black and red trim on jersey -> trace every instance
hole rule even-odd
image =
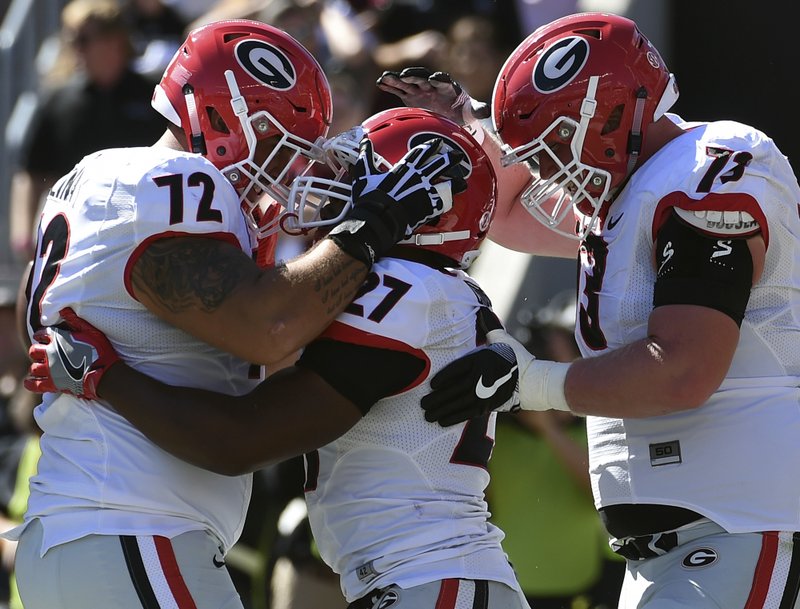
[[[755,219],[759,227],[739,237],[751,236],[760,232],[768,249],[769,243],[769,229],[766,217],[757,201],[752,195],[745,193],[709,193],[699,199],[692,198],[684,192],[676,191],[668,194],[659,201],[653,217],[652,228],[652,237],[654,241],[662,226],[670,218],[672,209],[676,207],[687,211],[693,211],[746,212]],[[711,231],[707,231],[708,236],[720,238],[731,238],[730,235],[716,234]]]
[[[422,383],[430,372],[431,363],[424,351],[397,340],[363,331],[335,320],[323,334],[305,348],[297,365],[314,371],[339,393],[357,406],[365,415],[375,403],[381,399],[407,391]]]

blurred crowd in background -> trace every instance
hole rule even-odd
[[[205,23],[228,18],[253,18],[286,30],[310,50],[326,71],[333,89],[334,119],[330,136],[346,130],[377,111],[400,104],[373,86],[381,72],[418,65],[449,72],[475,99],[490,100],[493,83],[506,57],[523,38],[541,24],[587,7],[584,3],[566,0],[122,0],[71,0],[61,12],[61,30],[40,54],[40,87],[35,114],[27,127],[12,181],[7,226],[12,259],[23,262],[31,258],[35,220],[40,202],[54,182],[87,153],[107,147],[150,145],[164,130],[163,119],[149,107],[153,86],[188,30]],[[498,426],[488,497],[494,520],[508,534],[504,544],[533,609],[615,608],[623,569],[621,560],[610,552],[592,502],[588,479],[584,420],[553,411],[504,416]],[[228,559],[246,606],[255,609],[345,608],[336,578],[316,555],[302,503],[303,463],[296,459],[258,473],[248,522],[241,540]],[[28,477],[35,467],[37,433],[30,414],[38,399],[20,386],[28,364],[14,317],[19,276],[6,270],[0,273],[0,514],[8,527],[24,513]],[[566,362],[578,355],[571,333],[574,323],[574,290],[547,296],[547,306],[519,306],[512,321],[518,338],[537,356]],[[0,542],[0,563],[7,574],[13,570],[13,543]],[[14,603],[11,577],[0,577],[0,603]],[[752,119],[756,126],[769,130],[770,125]],[[0,16],[9,8],[9,2],[1,2]],[[778,141],[789,154],[792,147]]]

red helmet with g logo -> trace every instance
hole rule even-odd
[[[172,59],[154,93],[153,107],[173,123],[182,128],[193,151],[204,155],[227,176],[252,212],[259,191],[265,191],[281,203],[285,203],[291,181],[313,161],[322,158],[318,140],[326,135],[331,120],[332,108],[330,87],[320,65],[301,44],[284,32],[261,22],[246,20],[229,20],[209,24],[193,30]]]
[[[466,130],[441,115],[418,108],[394,108],[379,113],[364,121],[362,126],[329,141],[325,147],[338,158],[338,164],[346,166],[354,163],[358,156],[361,137],[367,136],[373,145],[375,166],[384,172],[403,158],[410,149],[431,139],[440,138],[453,149],[460,149],[465,155],[466,190],[454,195],[451,209],[428,223],[417,228],[412,236],[399,244],[427,249],[447,256],[463,268],[468,267],[478,254],[478,247],[486,236],[495,210],[496,196],[496,178],[494,170],[483,149]],[[304,177],[295,182],[288,206],[289,212],[282,223],[289,232],[339,223],[350,207],[350,188],[347,182]],[[330,208],[336,209],[334,213],[325,213]]]
[[[507,147],[504,163],[528,162],[534,169],[534,182],[523,196],[523,201],[534,216],[555,230],[575,205],[585,218],[579,237],[593,226],[604,203],[610,199],[634,169],[650,124],[659,119],[676,101],[678,94],[674,79],[657,51],[631,20],[620,16],[600,13],[582,13],[564,17],[538,29],[519,45],[503,66],[495,86],[493,98],[493,119],[496,130]]]

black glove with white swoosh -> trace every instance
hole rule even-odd
[[[512,347],[503,342],[497,342],[475,350],[449,364],[435,375],[431,381],[432,392],[422,398],[421,403],[427,422],[438,422],[443,426],[450,426],[493,411],[502,412],[515,412],[520,409],[519,386],[519,373],[516,355]],[[488,333],[487,337],[490,341],[495,333],[503,334],[496,330]]]

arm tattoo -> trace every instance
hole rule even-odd
[[[214,239],[192,238],[166,238],[155,242],[147,247],[133,269],[131,277],[135,289],[143,292],[170,312],[176,314],[196,307],[208,313],[216,310],[248,273],[249,269],[242,265],[242,258],[245,254],[226,243]]]
[[[348,256],[342,263],[332,263],[329,267],[329,272],[325,277],[318,280],[315,286],[315,291],[319,294],[321,302],[327,307],[326,312],[332,316],[338,315],[354,298],[358,289],[363,283],[367,273],[367,269],[363,264]]]

